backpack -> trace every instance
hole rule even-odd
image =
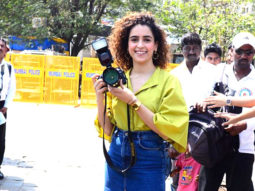
[[[207,109],[207,111],[202,113],[197,112],[196,108],[194,108],[189,112],[190,116],[188,134],[188,146],[192,157],[199,163],[207,167],[213,167],[216,163],[220,161],[228,154],[235,151],[234,142],[235,138],[225,131],[222,125],[224,119],[220,118],[214,118],[214,111]]]

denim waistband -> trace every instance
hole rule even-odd
[[[131,131],[131,135],[134,140],[139,139],[146,140],[150,140],[161,141],[167,143],[167,142],[160,137],[160,136],[151,130],[147,130],[149,131]],[[128,136],[128,131],[123,130],[117,127],[115,127],[115,129],[113,133],[114,136]]]

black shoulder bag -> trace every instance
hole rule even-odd
[[[212,167],[218,162],[223,159],[227,155],[235,150],[233,146],[235,138],[225,131],[222,125],[224,119],[220,118],[215,118],[214,115],[215,112],[209,109],[206,112],[200,113],[197,112],[196,108],[194,108],[189,112],[190,118],[189,122],[188,143],[190,151],[193,158],[198,162],[203,165],[207,167]]]

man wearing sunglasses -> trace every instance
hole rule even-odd
[[[14,68],[13,67],[10,63],[6,62],[4,59],[9,49],[6,42],[3,38],[0,37],[0,111],[3,118],[4,119],[7,117],[7,109],[15,94],[16,85]],[[3,161],[5,149],[5,145],[6,125],[5,120],[1,120],[0,121],[0,168]],[[4,174],[0,171],[0,180],[4,178]]]
[[[233,136],[238,135],[239,143],[236,148],[235,152],[228,154],[225,158],[212,168],[205,168],[205,172],[206,178],[204,191],[217,191],[223,178],[224,173],[226,173],[226,182],[228,191],[253,191],[252,174],[254,159],[254,140],[255,118],[252,118],[225,128]],[[209,104],[216,105],[217,102],[224,100],[223,104],[216,106],[226,106],[233,107],[231,104],[231,96],[250,96],[255,96],[255,70],[252,63],[255,51],[255,38],[251,33],[245,32],[241,32],[234,37],[232,43],[232,50],[233,60],[232,64],[226,66],[223,78],[223,83],[228,86],[229,91],[233,94],[230,96],[218,95],[210,98],[212,98]],[[239,108],[243,111],[247,110],[247,108]]]

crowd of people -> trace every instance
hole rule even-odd
[[[253,191],[252,173],[254,160],[255,101],[255,70],[252,64],[255,51],[255,38],[250,32],[240,32],[234,36],[231,43],[228,47],[227,60],[223,63],[221,59],[223,55],[222,48],[216,43],[210,44],[204,48],[199,34],[190,32],[184,35],[181,40],[181,49],[185,60],[170,72],[165,71],[169,58],[169,51],[165,33],[156,22],[154,16],[146,11],[139,13],[130,13],[115,23],[109,38],[109,46],[118,66],[124,71],[127,84],[120,80],[118,85],[114,87],[106,83],[100,74],[95,74],[92,78],[96,95],[98,113],[95,123],[99,136],[110,141],[109,151],[104,150],[106,161],[104,191],[165,191],[166,186],[170,186],[172,191],[217,191],[221,185],[224,175],[226,175],[226,187],[228,191]],[[235,151],[228,154],[211,168],[200,164],[190,154],[188,139],[189,113],[191,107],[199,107],[203,110],[207,108],[216,110],[228,105],[231,109],[229,113],[217,112],[214,117],[226,118],[225,131],[236,137],[237,143]],[[5,40],[0,37],[0,113],[6,118],[7,108],[15,93],[15,73],[12,65],[4,60],[9,49]],[[2,122],[0,117],[0,168],[4,157],[5,146],[6,122]],[[217,85],[221,81],[228,92],[218,92]],[[171,185],[165,185],[165,180],[170,175],[172,179]],[[0,170],[0,180],[4,178],[4,174]]]
[[[181,49],[185,60],[169,73],[164,70],[168,61],[168,52],[165,32],[157,25],[153,16],[149,12],[131,13],[116,22],[109,38],[110,48],[119,67],[124,70],[127,78],[127,84],[123,84],[121,80],[118,87],[113,87],[105,83],[102,78],[98,78],[99,74],[92,77],[96,94],[98,113],[95,123],[99,135],[111,142],[108,154],[105,173],[105,191],[125,190],[130,191],[165,191],[165,186],[171,186],[171,191],[217,191],[221,185],[224,175],[226,175],[226,187],[228,191],[253,191],[252,173],[254,158],[255,103],[255,75],[252,63],[255,52],[255,38],[250,32],[243,32],[236,34],[228,47],[227,60],[223,63],[221,59],[223,55],[222,48],[216,43],[210,44],[203,49],[202,41],[199,35],[191,32],[184,35],[181,40]],[[226,126],[225,130],[231,135],[237,138],[237,150],[228,154],[214,166],[210,168],[200,164],[193,159],[190,153],[187,140],[189,117],[188,113],[190,108],[199,106],[203,109],[207,108],[216,109],[225,106],[231,107],[231,113],[223,113],[219,112],[214,116],[224,118],[228,120],[222,125]],[[220,81],[228,89],[227,93],[218,92],[217,85]],[[172,178],[172,185],[165,185],[165,181],[169,174]],[[131,158],[135,155],[136,159],[134,164],[130,165]]]
[[[255,38],[251,33],[243,32],[238,34],[233,38],[232,47],[230,51],[232,63],[221,63],[221,57],[222,51],[220,47],[214,43],[207,46],[204,51],[204,62],[201,58],[201,40],[198,34],[192,33],[186,34],[182,40],[182,49],[184,57],[184,62],[178,67],[170,72],[178,77],[182,85],[183,91],[188,107],[200,103],[207,105],[211,108],[221,107],[226,105],[231,106],[252,107],[246,103],[251,102],[246,100],[245,105],[241,96],[252,96],[255,89],[253,82],[255,76],[252,61],[254,54],[255,42]],[[225,129],[233,136],[238,135],[239,143],[237,151],[228,155],[221,161],[211,168],[202,165],[198,174],[199,178],[195,181],[183,182],[184,174],[180,174],[177,191],[182,184],[186,187],[190,184],[196,184],[196,190],[216,191],[220,187],[224,174],[226,174],[226,184],[227,190],[253,190],[253,184],[251,179],[254,159],[254,130],[253,119],[239,122],[237,119],[243,117],[248,118],[247,114],[243,113],[232,118],[233,114],[220,114],[219,112],[218,117],[224,117],[233,120],[224,124],[225,125],[233,124]],[[227,85],[231,94],[225,95],[214,91],[216,82],[222,82]],[[232,112],[237,114],[241,109],[233,108]],[[177,183],[171,186],[175,190]],[[187,170],[185,175],[193,172]],[[186,71],[185,77],[181,75]],[[190,190],[188,189],[179,189],[182,190]],[[187,45],[189,51],[187,53]],[[240,104],[238,101],[240,98]]]

